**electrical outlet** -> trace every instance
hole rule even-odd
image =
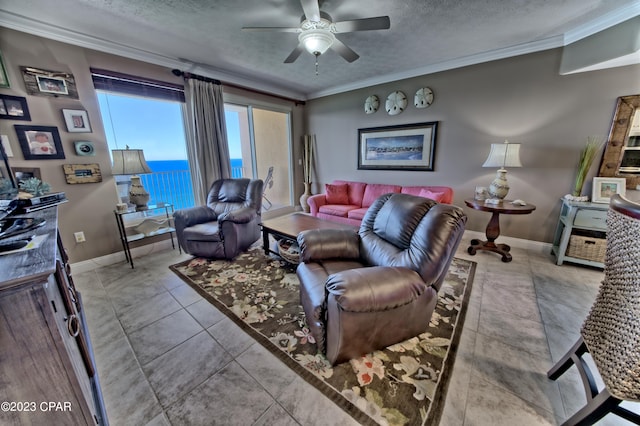
[[[76,243],[81,243],[86,241],[86,239],[83,231],[80,232],[75,232],[74,235]]]

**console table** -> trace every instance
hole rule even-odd
[[[609,205],[604,203],[582,202],[576,202],[563,199],[562,202],[561,211],[556,230],[553,243],[552,252],[556,257],[556,261],[557,265],[562,265],[564,261],[586,265],[600,268],[604,268],[604,263],[599,261],[572,256],[567,256],[567,250],[572,236],[577,231],[588,231],[602,234],[602,239],[606,239],[606,219]]]
[[[175,246],[173,235],[175,231],[172,215],[174,211],[173,205],[168,203],[164,204],[154,205],[149,206],[147,210],[141,211],[134,210],[122,212],[115,210],[114,211],[123,248],[125,255],[126,261],[130,263],[131,268],[135,268],[130,248],[130,244],[134,242],[161,235],[170,234],[171,242],[174,250]],[[161,227],[153,225],[162,221],[167,225]],[[181,249],[179,245],[180,254]]]
[[[501,254],[503,262],[509,262],[513,259],[510,253],[510,246],[506,244],[496,244],[495,241],[500,234],[499,217],[500,214],[529,214],[535,210],[536,206],[531,204],[519,205],[512,204],[512,200],[504,200],[499,204],[488,204],[483,201],[472,199],[466,199],[465,204],[469,207],[478,210],[492,213],[492,216],[486,228],[486,233],[487,241],[472,239],[471,244],[467,250],[469,254],[475,255],[477,250],[485,250]]]

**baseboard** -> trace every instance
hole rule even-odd
[[[73,273],[81,273],[94,270],[98,267],[103,267],[127,261],[123,251],[114,253],[83,261],[70,264]],[[131,248],[131,254],[134,259],[151,254],[151,253],[172,248],[171,239],[164,240],[133,248]]]
[[[118,263],[125,262],[124,251],[70,264],[74,273],[80,273],[93,270],[98,267],[107,266]],[[529,250],[547,254],[551,252],[552,244],[548,243],[516,238],[505,236],[500,236],[498,242],[505,243],[516,248]],[[150,254],[157,251],[171,249],[171,240],[167,239],[161,241],[130,249],[134,259],[140,257]],[[462,245],[472,239],[477,239],[486,240],[486,235],[481,232],[465,230]]]
[[[505,243],[515,248],[524,249],[546,254],[551,254],[552,244],[548,243],[505,236],[499,236],[497,240],[498,243]],[[465,230],[463,241],[468,241],[472,239],[487,240],[485,233],[476,231]]]

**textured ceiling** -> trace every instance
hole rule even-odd
[[[309,98],[496,58],[561,46],[640,14],[640,0],[320,0],[320,9],[337,21],[386,15],[390,17],[391,29],[339,34],[336,36],[360,55],[360,59],[350,64],[331,50],[319,57],[319,75],[315,75],[314,56],[304,52],[294,64],[283,64],[284,60],[297,44],[297,35],[293,33],[240,31],[243,26],[297,26],[303,13],[299,0],[15,0],[0,4],[0,25],[98,49],[203,74],[226,81],[248,85],[299,98]]]

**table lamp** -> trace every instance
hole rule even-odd
[[[131,175],[131,185],[129,191],[129,201],[136,205],[136,211],[143,211],[148,209],[147,204],[149,200],[149,194],[142,185],[139,174],[152,173],[144,157],[143,151],[139,149],[131,149],[127,146],[125,150],[112,150],[113,164],[112,170],[114,175]]]
[[[497,171],[496,177],[491,183],[489,187],[489,195],[495,199],[503,200],[509,192],[509,186],[506,177],[507,171],[504,167],[522,167],[519,156],[520,144],[511,144],[506,140],[501,144],[491,144],[491,149],[488,157],[482,167],[501,167]]]

